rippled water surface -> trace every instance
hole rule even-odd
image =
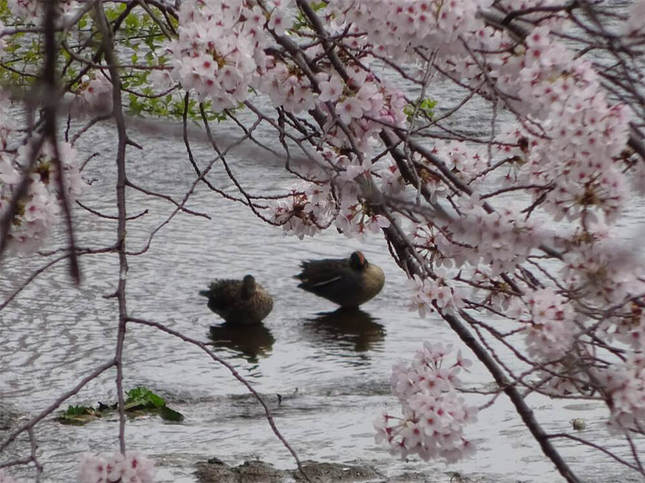
[[[262,326],[243,336],[213,329],[215,352],[250,381],[272,409],[277,425],[302,459],[345,463],[358,461],[372,465],[386,477],[423,472],[427,481],[449,481],[446,472],[457,472],[486,481],[558,481],[557,474],[522,425],[504,396],[480,414],[479,421],[468,430],[480,450],[471,458],[455,464],[399,460],[373,441],[372,421],[383,408],[397,407],[388,389],[391,365],[415,351],[424,340],[459,343],[441,321],[407,311],[407,279],[391,260],[384,242],[377,235],[360,244],[329,230],[313,240],[283,236],[281,229],[261,223],[245,206],[225,201],[201,185],[187,207],[210,215],[211,219],[180,214],[158,232],[146,254],[130,258],[128,277],[128,307],[131,315],[162,323],[193,338],[209,342],[210,326],[221,322],[198,294],[214,277],[240,277],[250,272],[275,296],[274,309]],[[128,421],[127,444],[151,456],[159,468],[159,482],[191,482],[195,462],[216,456],[231,464],[258,457],[284,469],[295,467],[291,456],[271,432],[260,405],[230,373],[197,348],[147,326],[129,325],[125,350],[125,388],[144,385],[165,397],[169,405],[185,414],[184,423],[169,423],[152,416]],[[10,404],[25,416],[36,414],[114,353],[116,333],[116,301],[108,296],[114,292],[118,278],[116,255],[82,256],[83,284],[72,288],[63,264],[44,272],[0,314],[0,393],[3,404]],[[382,293],[362,307],[363,311],[348,319],[338,320],[333,304],[298,289],[294,278],[302,259],[345,256],[360,247],[370,262],[380,265],[388,277]],[[36,430],[47,482],[71,482],[79,457],[83,452],[113,452],[118,446],[118,424],[115,418],[93,422],[84,427],[60,426],[49,417]],[[129,177],[135,184],[181,198],[194,178],[179,137],[141,132],[133,138],[145,149],[130,149]],[[98,128],[82,148],[84,153],[99,152],[99,156],[89,163],[85,176],[96,179],[82,198],[87,206],[114,216],[114,131],[108,125]],[[611,442],[604,433],[603,410],[595,404],[567,404],[536,397],[531,400],[537,415],[549,431],[569,431],[571,418],[583,417],[589,426],[579,435]],[[231,155],[232,165],[241,182],[254,194],[261,183],[276,191],[290,184],[279,161],[250,148]],[[149,212],[128,225],[130,249],[143,248],[149,233],[173,211],[173,204],[130,191],[129,212],[132,216],[147,208]],[[562,448],[575,470],[586,481],[631,481],[601,453],[572,446]],[[116,223],[76,210],[80,246],[101,246],[115,238]],[[10,293],[45,261],[37,257],[3,261],[0,294]],[[90,405],[115,399],[113,370],[93,381],[68,403]],[[209,179],[219,187],[234,193],[234,188],[219,166]],[[473,385],[491,380],[477,364],[467,378]],[[209,150],[196,146],[197,160],[202,167],[213,157]],[[217,136],[225,142],[234,140],[224,127]]]

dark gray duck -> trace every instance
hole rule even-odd
[[[383,270],[376,265],[369,263],[360,251],[354,251],[349,258],[339,259],[328,259],[304,261],[301,264],[302,272],[294,277],[301,281],[298,287],[327,299],[345,308],[355,308],[373,298],[383,288],[385,279]]]
[[[227,323],[252,325],[261,323],[264,318],[270,313],[273,307],[273,301],[271,296],[261,285],[257,283],[252,275],[247,275],[241,280],[220,279],[212,282],[208,290],[199,291],[200,295],[208,297],[208,307],[214,312],[224,319]]]

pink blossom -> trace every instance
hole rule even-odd
[[[107,482],[107,471],[106,462],[103,458],[92,455],[84,455],[84,456],[79,469],[78,479],[79,483],[103,483]]]
[[[530,325],[526,337],[526,342],[529,355],[541,362],[546,362],[563,358],[571,351],[578,329],[574,321],[575,313],[574,309],[565,298],[557,294],[551,288],[535,290],[527,298],[527,313],[525,317]]]
[[[101,483],[105,482],[138,483],[154,483],[155,468],[150,460],[137,452],[129,452],[124,456],[117,453],[106,460],[103,457],[91,455],[85,455],[80,465],[78,480],[81,483]]]
[[[340,97],[343,91],[344,84],[341,78],[337,75],[331,75],[328,80],[323,81],[319,83],[320,93],[318,99],[320,102],[335,101]]]
[[[363,114],[363,102],[359,99],[355,97],[347,97],[342,101],[337,104],[336,110],[342,122],[346,124],[350,123],[354,118],[360,118]]]
[[[425,343],[423,349],[417,352],[413,361],[408,365],[401,363],[395,365],[392,372],[391,383],[393,394],[397,396],[401,404],[402,416],[394,416],[384,412],[374,421],[376,442],[386,441],[390,446],[392,453],[398,454],[403,458],[415,453],[425,460],[439,457],[450,461],[454,461],[474,451],[473,444],[464,437],[463,430],[466,424],[475,420],[476,408],[466,405],[463,399],[457,395],[456,389],[460,383],[457,374],[466,363],[454,364],[448,370],[446,358],[452,350],[442,345]]]

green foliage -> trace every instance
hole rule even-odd
[[[175,422],[180,422],[185,418],[182,414],[168,407],[164,399],[148,389],[144,387],[136,387],[127,392],[127,398],[124,404],[126,413],[132,417],[149,414],[157,414],[165,420]],[[67,410],[60,414],[57,419],[61,424],[80,425],[84,425],[94,420],[115,412],[117,408],[117,404],[107,405],[99,402],[98,407],[96,408],[85,406],[76,406],[70,405]]]
[[[129,11],[127,3],[105,5],[106,18],[115,28],[115,49],[121,63],[122,85],[124,89],[124,104],[129,113],[135,115],[181,119],[184,113],[184,93],[178,89],[166,93],[150,86],[149,79],[152,69],[165,66],[169,62],[163,48],[169,40],[162,28],[152,16],[137,5]],[[100,32],[96,28],[93,11],[82,16],[73,28],[57,34],[60,45],[58,60],[58,70],[62,76],[61,83],[74,95],[83,89],[87,78],[96,78],[95,67],[90,67],[82,58],[94,64],[104,64]],[[43,66],[42,37],[37,33],[24,32],[4,37],[5,47],[0,55],[0,85],[27,89],[36,82]],[[22,26],[24,22],[11,16],[6,0],[0,0],[0,17],[7,26]],[[166,15],[154,5],[148,5],[156,19],[168,22],[166,29],[171,32],[177,28],[177,19]],[[186,116],[191,120],[202,122],[198,99],[190,99]],[[204,102],[204,111],[209,121],[219,121],[227,118],[224,114],[212,112],[211,102]],[[315,9],[324,8],[324,1],[314,4]]]
[[[7,0],[0,0],[0,21],[2,21],[5,25],[10,21],[11,17],[11,12],[10,12],[8,7]]]
[[[317,2],[314,2],[310,3],[311,8],[316,12],[318,12],[323,9],[327,6],[327,2],[325,1],[321,1]]]
[[[409,104],[404,107],[404,112],[407,116],[410,122],[416,111],[416,116],[423,116],[430,120],[434,117],[434,109],[437,105],[437,101],[433,99],[429,98],[425,98],[416,104]]]
[[[126,409],[133,408],[160,408],[165,406],[165,400],[145,387],[137,387],[127,392],[127,399],[125,402]]]
[[[184,417],[181,413],[165,406],[159,408],[159,414],[165,421],[179,422],[183,421]]]
[[[127,4],[123,3],[124,4],[118,4],[111,7],[105,8],[105,15],[109,22],[113,22],[127,9]]]
[[[57,420],[62,424],[75,425],[83,425],[102,416],[102,414],[94,408],[85,406],[74,406],[70,405],[67,410],[58,416]]]
[[[93,408],[92,407],[82,406],[76,406],[70,405],[66,411],[65,410],[64,415],[69,416],[75,416],[82,415],[91,414],[95,412]]]

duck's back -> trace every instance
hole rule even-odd
[[[242,301],[242,290],[243,282],[240,280],[232,280],[220,279],[212,282],[209,288],[208,295],[208,307],[214,312],[226,319],[226,314]]]
[[[208,293],[208,307],[214,312],[223,318],[226,322],[240,324],[259,324],[271,311],[273,307],[273,302],[271,296],[258,284],[252,294],[245,294],[243,288],[243,282],[239,280],[217,280],[211,283]]]
[[[301,261],[302,272],[296,276],[297,279],[301,280],[299,287],[311,292],[318,294],[317,290],[325,290],[329,284],[337,280],[344,274],[350,277],[352,271],[348,259],[324,259],[320,260]]]
[[[324,260],[305,261],[301,264],[302,272],[295,277],[301,281],[299,287],[344,307],[356,307],[374,297],[382,288],[384,284],[384,273],[378,266],[369,264],[360,269],[352,268],[349,259],[322,259]]]

